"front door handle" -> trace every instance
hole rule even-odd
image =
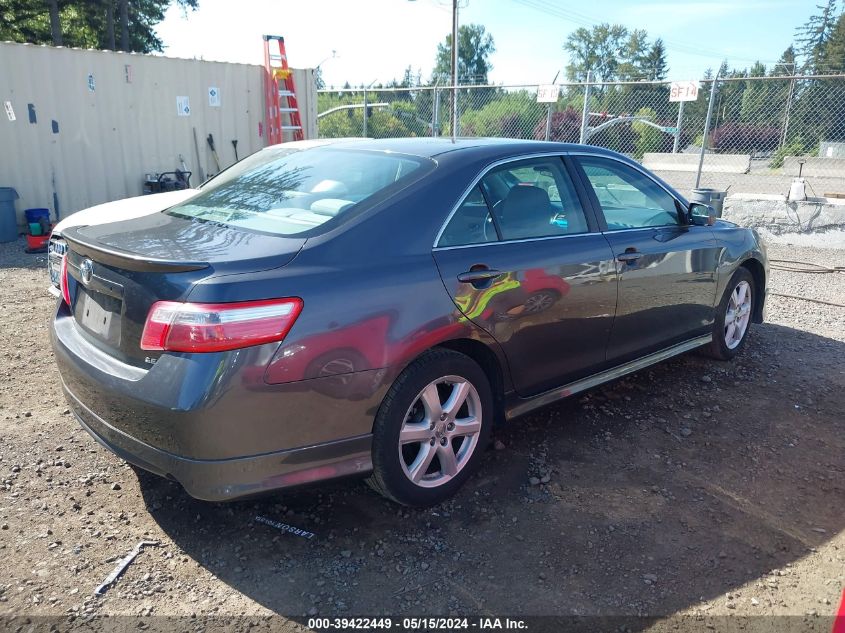
[[[626,252],[618,255],[616,259],[621,262],[627,263],[631,263],[643,257],[643,253],[641,253],[634,251]]]
[[[501,271],[484,268],[468,271],[458,274],[457,277],[458,281],[462,283],[475,283],[482,282],[494,279],[503,274]]]

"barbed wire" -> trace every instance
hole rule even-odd
[[[711,84],[714,80],[720,83],[790,81],[807,81],[845,78],[845,71],[835,73],[783,75],[771,76],[753,76],[702,78],[695,80],[702,84]],[[385,86],[368,88],[360,87],[339,88],[331,87],[318,90],[317,93],[345,93],[410,91],[441,90],[452,90],[453,86],[449,83],[439,83],[435,84],[421,84],[405,86]],[[562,88],[583,87],[587,85],[594,86],[664,86],[669,87],[674,82],[670,80],[628,79],[616,81],[559,81],[555,84]],[[489,89],[493,88],[506,90],[519,89],[529,89],[536,90],[539,85],[545,84],[537,83],[505,84],[492,84],[458,83],[458,89],[462,91],[474,89]]]
[[[423,85],[368,89],[357,88],[318,90],[319,130],[320,137],[362,136],[382,137],[451,135],[451,110],[453,98],[457,98],[458,122],[455,135],[474,137],[504,137],[586,143],[601,146],[631,156],[649,166],[649,156],[695,153],[695,159],[684,164],[684,158],[659,159],[656,164],[670,167],[658,174],[682,191],[695,187],[698,156],[704,143],[703,170],[697,184],[724,190],[789,194],[792,179],[801,173],[811,193],[845,192],[845,172],[837,161],[845,158],[845,73],[700,78],[697,99],[683,105],[670,101],[670,81],[559,82],[559,97],[553,104],[537,103],[538,83],[438,85]],[[717,85],[713,105],[709,101],[714,80]],[[710,124],[706,128],[707,110],[711,110]],[[590,98],[584,117],[584,97]]]

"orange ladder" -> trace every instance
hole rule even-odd
[[[292,72],[289,67],[283,37],[271,35],[264,35],[265,95],[265,106],[267,121],[267,138],[270,145],[284,142],[284,132],[292,132],[293,140],[303,140],[304,136]],[[271,51],[271,43],[276,43],[278,47],[278,53]],[[288,123],[283,122],[285,114],[288,119]]]

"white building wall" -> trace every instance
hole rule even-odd
[[[212,133],[222,169],[235,162],[232,140],[237,139],[240,159],[265,146],[263,67],[145,55],[9,43],[0,43],[0,105],[10,102],[15,118],[12,122],[4,109],[0,109],[0,186],[13,186],[20,195],[17,206],[21,224],[23,208],[50,207],[54,220],[95,204],[141,194],[145,173],[172,171],[180,167],[180,155],[193,175],[191,184],[199,184],[199,170],[207,176],[218,171],[206,139]],[[293,71],[306,138],[316,138],[316,97],[311,69]],[[190,115],[177,115],[177,97],[188,97]],[[209,88],[219,89],[219,106],[210,105]],[[193,144],[195,128],[199,147],[199,161]],[[89,76],[93,77],[93,91],[89,85]]]

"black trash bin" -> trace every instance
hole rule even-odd
[[[722,217],[723,207],[724,201],[727,195],[727,191],[721,191],[710,188],[698,188],[692,190],[692,201],[706,204],[712,207],[716,213],[717,217]]]
[[[15,206],[15,201],[19,197],[15,189],[10,187],[0,187],[0,242],[8,242],[15,241],[18,236],[18,230]]]

